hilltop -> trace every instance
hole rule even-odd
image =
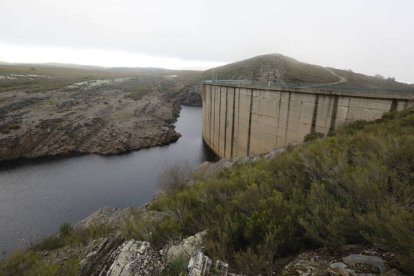
[[[214,68],[205,71],[198,75],[191,84],[183,90],[192,96],[193,104],[196,104],[197,97],[197,104],[201,106],[201,98],[196,96],[198,92],[198,85],[201,81],[214,79],[221,80],[245,80],[250,81],[254,85],[306,88],[308,87],[313,88],[346,90],[391,91],[414,91],[413,86],[396,81],[392,78],[384,78],[379,75],[375,77],[353,72],[350,70],[344,70],[304,63],[292,58],[279,54],[269,54],[258,56],[237,62]]]
[[[363,89],[407,89],[407,84],[398,82],[391,78],[387,79],[379,75],[375,77],[353,72],[352,70],[344,70],[305,63],[289,57],[279,54],[268,54],[258,56],[248,59],[208,70],[203,73],[203,78],[208,79],[215,78],[221,80],[250,80],[254,82],[270,82],[271,85],[292,86],[321,85],[328,85],[340,89],[348,88]]]

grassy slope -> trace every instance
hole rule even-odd
[[[149,78],[157,78],[169,75],[178,75],[181,82],[186,89],[205,80],[212,79],[212,71],[221,80],[254,80],[260,82],[267,83],[269,78],[273,81],[281,78],[284,84],[296,86],[311,84],[324,84],[339,81],[338,77],[333,75],[325,67],[304,63],[280,54],[270,54],[255,57],[201,72],[197,71],[170,70],[159,68],[104,68],[89,66],[65,65],[20,65],[0,64],[0,75],[13,73],[18,74],[33,74],[53,76],[49,79],[41,78],[22,78],[18,80],[0,80],[0,92],[21,89],[33,91],[57,89],[78,81],[93,79],[99,79],[119,77],[138,76]],[[346,83],[322,87],[329,89],[362,89],[385,90],[407,90],[414,91],[414,86],[394,81],[390,79],[383,79],[352,72],[353,71],[327,68],[348,79]]]
[[[327,69],[331,70],[339,75],[349,79],[346,83],[320,87],[330,89],[359,89],[388,90],[407,90],[414,91],[413,86],[387,79],[383,79],[353,72],[349,70],[343,70],[330,68],[304,63],[288,57],[278,54],[270,54],[255,57],[226,65],[205,71],[195,82],[212,79],[212,72],[216,75],[218,80],[252,80],[267,83],[270,74],[270,79],[275,79],[275,67],[287,86],[291,85],[295,86],[315,84],[324,84],[339,81],[338,77],[330,73]]]
[[[283,76],[287,83],[324,83],[337,81],[337,77],[334,76],[322,67],[320,66],[303,63],[282,55],[276,54],[272,54],[268,55],[264,55],[215,68],[214,71],[217,75],[218,79],[231,80],[258,78],[261,70],[265,72],[274,70],[274,68],[277,68]],[[207,70],[203,76],[206,78],[211,78],[211,70]]]
[[[192,79],[194,75],[198,75],[199,71],[188,71],[172,70],[153,68],[102,68],[82,66],[74,67],[67,67],[55,65],[20,65],[0,64],[0,75],[8,75],[12,74],[27,75],[37,75],[48,76],[48,78],[42,77],[20,77],[16,80],[0,79],[0,92],[17,90],[38,91],[44,91],[62,88],[76,82],[97,79],[105,79],[123,77],[139,77],[143,80],[147,81],[156,80],[171,75],[178,75],[179,81],[188,81],[188,79]]]
[[[337,85],[336,87],[346,89],[346,88],[351,89],[366,89],[393,90],[407,90],[414,91],[413,87],[405,83],[398,82],[392,79],[383,79],[358,73],[355,73],[349,70],[345,70],[335,69],[332,68],[332,70],[343,77],[347,78],[347,83]]]

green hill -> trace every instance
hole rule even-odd
[[[407,92],[414,93],[414,86],[404,83],[398,82],[391,78],[386,79],[380,76],[369,76],[359,73],[355,73],[350,70],[343,70],[304,63],[280,54],[269,54],[258,56],[248,59],[207,70],[199,74],[195,73],[185,82],[183,87],[178,94],[178,97],[182,103],[201,106],[201,98],[199,94],[199,84],[203,81],[207,80],[228,81],[247,81],[247,84],[255,86],[265,86],[303,88],[309,88],[337,90],[392,92]]]
[[[325,67],[304,63],[280,54],[269,54],[255,57],[208,70],[203,73],[201,78],[205,80],[213,79],[222,80],[248,80],[257,84],[302,87],[318,87],[332,89],[389,90],[414,90],[407,84],[395,81],[395,79],[391,78],[386,79],[380,76],[369,76],[351,71]]]
[[[337,81],[339,79],[324,68],[320,66],[303,63],[291,58],[278,54],[271,54],[267,55],[263,55],[219,67],[206,71],[203,75],[204,78],[210,77],[211,79],[212,74],[220,80],[249,80],[263,82],[267,82],[269,81],[278,84],[307,83],[328,83]]]
[[[121,77],[134,77],[145,78],[146,82],[156,83],[174,75],[169,80],[174,82],[178,93],[173,95],[183,104],[201,106],[201,98],[199,94],[199,84],[206,80],[245,80],[254,85],[261,86],[275,86],[301,88],[313,88],[345,90],[414,92],[414,86],[396,81],[392,78],[386,79],[380,76],[369,76],[351,71],[325,67],[304,63],[280,54],[269,54],[259,56],[203,71],[173,70],[158,68],[108,68],[67,64],[0,64],[0,92],[4,91],[21,90],[37,91],[57,89],[67,86],[75,82],[94,79],[103,79]],[[10,74],[20,75],[14,77]]]

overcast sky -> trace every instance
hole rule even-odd
[[[373,75],[377,73],[403,81],[414,82],[414,1],[410,0],[212,0],[57,0],[0,0],[0,60],[11,62],[58,62],[112,66],[150,66],[172,68],[207,68],[267,53],[280,53],[305,62],[355,71]]]

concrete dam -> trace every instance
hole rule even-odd
[[[347,123],[358,120],[373,120],[381,118],[383,113],[391,111],[398,111],[414,105],[414,98],[413,94],[361,92],[346,92],[310,89],[288,89],[265,87],[259,88],[254,86],[209,82],[202,83],[201,95],[203,100],[203,139],[212,150],[222,158],[231,159],[264,153],[276,148],[302,143],[306,135],[313,132],[327,134],[331,131]]]

